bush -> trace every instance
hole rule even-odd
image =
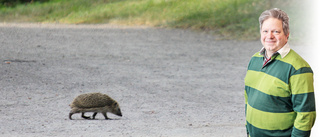
[[[0,6],[13,7],[17,5],[18,4],[24,4],[36,2],[46,2],[50,0],[0,0]]]

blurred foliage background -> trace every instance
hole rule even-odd
[[[299,28],[305,31],[304,25],[307,25],[303,19],[305,12],[300,12],[308,9],[304,1],[292,0],[203,0],[95,0],[91,1],[87,0],[0,0],[0,22],[4,22],[8,23],[13,22],[30,22],[53,23],[80,24],[109,24],[132,25],[144,25],[156,27],[188,29],[207,32],[220,36],[224,39],[231,39],[254,40],[259,39],[259,30],[258,17],[264,10],[276,7],[284,10],[289,14],[290,18],[291,32],[294,29],[299,30]],[[290,39],[296,39],[306,34],[299,33],[292,33]]]
[[[0,3],[2,6],[13,7],[19,4],[23,4],[37,2],[46,2],[50,0],[0,0]]]

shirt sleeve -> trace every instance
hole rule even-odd
[[[248,100],[247,102],[248,98],[247,96],[246,89],[244,94],[246,95],[244,95],[245,99],[245,117],[246,119],[247,105]],[[246,129],[247,137],[249,137],[249,132],[247,128],[247,122],[245,119],[246,124],[245,122]]]
[[[311,68],[301,68],[295,72],[295,74],[290,77],[290,86],[292,94],[291,101],[292,101],[293,109],[294,110],[296,114],[296,118],[294,122],[294,126],[292,132],[292,137],[308,137],[310,136],[311,128],[313,127],[315,120],[316,116],[315,101],[314,91],[313,80],[313,74]]]

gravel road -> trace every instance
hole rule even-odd
[[[213,35],[185,30],[142,27],[130,27],[106,25],[68,25],[46,24],[0,24],[0,136],[136,136],[161,137],[171,136],[186,137],[190,136],[213,137],[245,137],[244,102],[244,86],[243,81],[246,71],[247,64],[251,56],[262,47],[259,41],[216,40]],[[78,113],[73,115],[73,120],[67,119],[70,109],[69,105],[77,95],[89,92],[99,92],[107,94],[120,103],[123,118],[109,113],[108,116],[114,120],[105,120],[101,114],[96,115],[97,120],[83,120]]]

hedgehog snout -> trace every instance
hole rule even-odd
[[[116,114],[117,115],[121,117],[122,117],[122,114],[120,109],[119,108]]]

